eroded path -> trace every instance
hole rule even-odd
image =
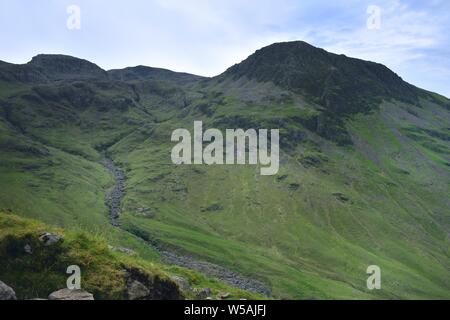
[[[156,244],[151,244],[143,239],[140,239],[157,251],[158,251],[165,263],[177,265],[186,268],[194,270],[203,274],[208,277],[216,278],[229,285],[237,288],[267,296],[271,293],[263,283],[257,280],[251,279],[218,265],[208,262],[199,260],[193,257],[172,252],[163,249]],[[110,220],[112,225],[120,228],[119,220],[121,208],[121,202],[125,192],[125,176],[122,169],[116,166],[110,158],[103,154],[102,165],[115,177],[115,184],[106,194],[105,201],[109,209]]]

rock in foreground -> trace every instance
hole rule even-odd
[[[94,300],[94,298],[92,294],[88,292],[81,290],[77,290],[64,289],[54,292],[49,295],[49,300]]]
[[[50,246],[57,243],[61,240],[61,236],[54,234],[48,233],[44,233],[39,236],[40,241],[44,243],[45,246]]]
[[[0,282],[0,300],[17,300],[14,290],[1,281]]]

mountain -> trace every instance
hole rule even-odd
[[[277,43],[261,49],[244,61],[228,69],[221,77],[236,79],[245,78],[261,82],[270,82],[280,87],[303,96],[310,101],[320,105],[323,111],[310,125],[323,136],[344,144],[349,143],[350,139],[343,128],[343,118],[356,113],[366,113],[376,108],[384,100],[394,100],[416,105],[421,98],[433,99],[432,95],[411,85],[403,80],[396,74],[383,65],[358,59],[349,58],[344,55],[337,55],[312,46],[302,41],[297,42]]]
[[[81,229],[89,233],[99,233],[113,246],[133,249],[142,259],[160,264],[175,272],[201,274],[247,291],[276,298],[299,299],[377,299],[450,298],[450,242],[449,180],[450,101],[444,97],[413,86],[382,65],[327,52],[303,42],[277,43],[262,49],[217,77],[209,78],[142,66],[106,71],[87,61],[65,56],[41,55],[24,65],[0,64],[0,209],[70,230]],[[170,160],[172,131],[179,128],[192,129],[196,120],[202,120],[205,128],[279,128],[281,141],[280,172],[275,176],[260,176],[258,166],[174,166]],[[367,268],[370,264],[380,266],[382,274],[382,289],[370,291],[366,288]],[[119,212],[112,225],[111,212]]]
[[[38,70],[50,80],[54,81],[61,80],[103,80],[107,79],[107,73],[95,64],[85,60],[63,55],[39,55],[31,59],[31,61],[26,65],[32,68]]]
[[[30,62],[24,65],[16,65],[0,62],[0,75],[4,81],[13,82],[13,81],[34,83],[64,80],[103,80],[108,79],[107,73],[96,65],[88,61],[64,55],[46,55],[42,54],[32,58]]]
[[[157,80],[173,82],[180,84],[185,84],[187,83],[201,80],[204,77],[196,76],[191,74],[185,73],[179,73],[164,69],[159,68],[155,68],[143,66],[138,66],[136,67],[131,67],[123,69],[116,70],[112,70],[108,71],[110,78],[115,80],[122,81],[136,81]]]
[[[15,82],[20,82],[24,83],[29,82],[33,82],[46,81],[46,77],[37,70],[26,65],[16,65],[0,61],[0,77],[1,81],[10,83]]]
[[[378,104],[382,98],[395,99],[408,102],[413,102],[417,100],[421,92],[413,86],[405,82],[396,74],[383,65],[353,58],[349,58],[344,55],[337,55],[314,47],[304,42],[291,42],[274,44],[260,50],[241,63],[232,67],[225,72],[225,76],[231,76],[235,78],[246,77],[261,82],[272,82],[281,87],[304,95],[324,106],[328,110],[332,112],[345,113],[363,112]]]

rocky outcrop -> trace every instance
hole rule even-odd
[[[13,289],[1,281],[0,282],[0,300],[17,300],[16,295]]]
[[[82,290],[71,290],[66,288],[66,289],[59,290],[54,292],[49,295],[48,299],[51,300],[94,300],[93,294],[90,293]]]
[[[182,300],[184,297],[178,285],[172,280],[163,278],[157,275],[153,276],[149,276],[149,275],[136,268],[126,270],[125,275],[125,280],[126,284],[125,291],[125,297],[130,300]]]
[[[48,233],[44,233],[39,236],[39,240],[46,246],[50,246],[55,244],[59,242],[61,240],[61,236],[54,234]]]
[[[65,55],[55,55],[41,54],[32,58],[32,59],[26,66],[45,75],[47,79],[52,81],[61,80],[106,80],[108,76],[106,72],[95,64],[85,60]]]
[[[212,293],[210,289],[208,288],[196,288],[192,291],[194,291],[195,297],[198,300],[204,300],[210,298],[210,297]]]
[[[143,299],[145,300],[149,295],[150,297],[150,289],[146,286],[140,282],[136,280],[131,280],[127,283],[126,292],[127,290],[127,295],[129,300],[139,300]]]
[[[179,288],[182,292],[190,292],[191,290],[191,288],[188,281],[184,278],[179,276],[171,276],[170,278]]]

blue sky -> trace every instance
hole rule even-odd
[[[450,1],[446,0],[348,0],[342,1],[306,0],[141,0],[0,0],[0,60],[16,63],[25,63],[38,53],[63,53],[87,59],[106,69],[145,65],[209,76],[217,75],[230,66],[241,61],[260,47],[279,41],[302,40],[334,52],[383,63],[410,82],[420,87],[450,96]],[[69,15],[66,10],[69,5],[77,5],[81,10],[81,28],[70,30],[66,24]],[[376,29],[366,27],[369,15],[366,10],[371,4],[381,8],[380,27]]]

